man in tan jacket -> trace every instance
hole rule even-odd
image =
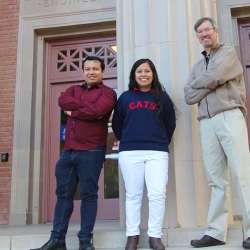
[[[204,236],[200,239],[191,241],[191,245],[197,247],[205,247],[217,245],[224,245],[226,241],[227,231],[227,223],[229,212],[229,173],[228,162],[231,171],[232,177],[237,188],[241,204],[242,214],[244,222],[244,228],[247,239],[243,241],[243,248],[250,249],[250,159],[247,129],[245,121],[246,111],[246,93],[242,67],[237,57],[236,51],[231,47],[218,42],[218,28],[216,23],[212,18],[206,17],[198,20],[194,26],[198,39],[205,49],[202,53],[204,58],[194,65],[188,81],[184,88],[186,103],[190,105],[198,103],[198,116],[197,118],[200,122],[200,128],[201,142],[204,162],[208,183],[212,189],[210,205],[207,220],[207,229]]]

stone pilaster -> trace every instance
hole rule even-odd
[[[169,169],[169,181],[167,193],[167,201],[166,218],[164,224],[164,228],[205,226],[205,224],[210,196],[210,190],[207,186],[200,145],[199,130],[199,125],[196,119],[197,111],[197,107],[191,107],[185,104],[184,98],[183,87],[188,79],[190,70],[195,62],[199,60],[202,48],[197,39],[193,27],[196,21],[202,16],[215,16],[216,12],[216,2],[208,0],[178,0],[172,1],[158,0],[156,5],[154,1],[144,0],[117,0],[117,16],[118,72],[118,82],[119,94],[127,89],[129,73],[134,62],[138,59],[149,57],[155,64],[161,81],[180,112],[177,122],[177,126],[171,146]],[[143,202],[142,223],[142,228],[147,227],[145,220],[147,223],[145,207],[148,201],[145,198]],[[121,188],[121,218],[124,211],[125,190]],[[120,221],[123,226],[124,216]]]

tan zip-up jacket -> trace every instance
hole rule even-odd
[[[245,104],[246,100],[246,93],[242,67],[238,59],[235,49],[229,46],[219,43],[210,51],[210,57],[208,65],[206,70],[206,62],[205,58],[196,63],[193,68],[188,81],[184,87],[185,99],[186,103],[190,105],[198,103],[198,115],[197,119],[200,120],[204,118],[209,118],[214,116],[217,114],[227,110],[239,108],[245,117],[247,112]]]

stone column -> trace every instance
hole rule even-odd
[[[214,16],[216,12],[214,1],[206,0],[177,0],[173,1],[157,0],[157,5],[154,1],[146,0],[117,0],[117,34],[118,56],[118,91],[120,95],[127,88],[129,73],[132,66],[137,59],[144,58],[150,58],[156,66],[160,80],[171,97],[180,113],[178,117],[176,130],[170,148],[169,179],[167,194],[166,216],[164,224],[164,228],[205,226],[205,224],[210,196],[210,190],[207,186],[200,146],[199,129],[199,125],[196,119],[197,113],[197,106],[187,106],[184,100],[183,87],[188,79],[190,70],[195,62],[199,60],[202,48],[197,39],[194,31],[193,26],[198,19],[205,14],[209,16]],[[120,188],[121,212],[121,226],[125,226],[124,206],[125,196],[124,186],[122,183]],[[147,218],[145,217],[147,213],[147,200],[144,199],[142,213],[142,227],[147,228]]]

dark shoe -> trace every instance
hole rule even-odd
[[[128,236],[127,238],[127,242],[125,248],[125,250],[137,250],[137,246],[139,242],[139,235],[134,235],[136,236]]]
[[[90,240],[88,241],[81,241],[80,243],[79,250],[95,250],[95,247],[91,244]]]
[[[50,239],[49,241],[44,244],[41,248],[31,249],[29,250],[67,250],[65,243],[59,243],[54,241]]]
[[[165,247],[161,241],[161,238],[149,237],[149,245],[151,249],[158,250],[165,250]]]
[[[250,237],[247,238],[247,239],[243,241],[242,247],[246,249],[250,249]]]
[[[206,247],[220,245],[225,245],[225,242],[219,240],[207,235],[205,235],[199,240],[191,240],[191,241],[190,245],[196,247]]]

